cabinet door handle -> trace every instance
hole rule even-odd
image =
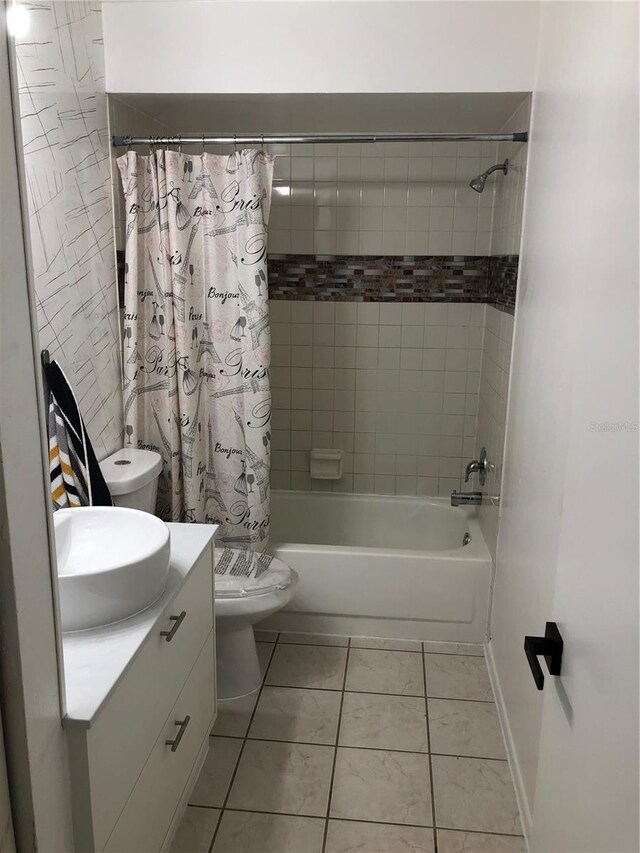
[[[544,686],[544,674],[537,657],[544,655],[550,675],[560,675],[561,669],[563,646],[563,640],[555,622],[546,622],[545,637],[525,636],[524,643],[524,649],[537,689],[542,690]]]
[[[182,720],[174,720],[175,725],[179,726],[179,730],[174,740],[166,740],[165,744],[171,747],[171,751],[174,752],[177,750],[183,736],[190,721],[190,716],[188,715]]]
[[[160,634],[161,636],[165,637],[166,641],[170,643],[186,616],[186,611],[182,611],[178,616],[173,615],[169,616],[170,620],[174,621],[174,625],[172,627],[169,631],[161,631]]]

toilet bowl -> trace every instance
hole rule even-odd
[[[261,554],[230,548],[216,548],[215,584],[216,648],[218,699],[239,698],[258,689],[262,680],[253,630],[253,625],[278,611],[290,601],[294,594],[298,578],[296,573],[280,560]]]
[[[125,448],[115,452],[99,464],[115,505],[144,511],[155,515],[158,480],[162,467],[162,458],[158,453],[143,449]]]

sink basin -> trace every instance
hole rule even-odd
[[[163,594],[168,576],[170,545],[169,529],[164,522],[143,511],[119,507],[85,507],[59,510],[54,513],[54,521],[62,627],[63,631],[81,630],[116,622],[147,608]]]

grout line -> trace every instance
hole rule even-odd
[[[248,734],[252,724],[262,693],[267,673],[275,652],[276,643],[274,643],[269,659],[262,678],[255,704],[252,711],[243,739],[242,745],[237,758],[234,768],[220,812],[218,822],[210,845],[208,849],[208,853],[212,853],[213,849],[222,821],[227,804],[238,770],[248,738]]]
[[[397,753],[405,755],[425,755],[430,754],[435,756],[453,758],[462,758],[487,761],[495,761],[508,762],[508,758],[499,758],[483,755],[474,755],[459,753],[429,752],[429,749],[423,751],[417,750],[399,749],[395,747],[377,747],[357,745],[346,743],[339,743],[340,748],[367,751],[377,751],[382,752]],[[273,737],[261,737],[249,736],[245,739],[249,741],[261,742],[284,743],[294,745],[303,745],[325,747],[333,747],[333,743],[300,740],[296,741],[289,740]],[[339,709],[342,710],[342,701]]]
[[[349,658],[351,647],[351,640],[349,637],[342,686],[338,719],[334,748],[334,753],[330,779],[329,793],[325,821],[322,846],[322,853],[325,853],[332,800],[335,775],[335,771],[340,733],[347,675],[349,663]]]
[[[257,808],[247,809],[240,807],[226,808],[226,811],[247,814],[259,814],[275,816],[296,817],[325,821],[322,815],[315,815],[303,813],[283,812],[271,812]],[[431,825],[402,823],[390,821],[376,821],[368,819],[340,817],[334,817],[329,819],[339,822],[365,823],[376,826],[393,826],[423,829],[435,829]],[[489,832],[482,830],[474,830],[466,828],[443,826],[437,828],[442,831],[460,832],[509,838],[524,838],[522,834],[501,833],[493,831]],[[189,808],[198,808],[221,811],[219,807],[207,806],[189,806]]]
[[[426,666],[424,654],[422,656],[422,666],[424,685],[425,716],[427,737],[427,746],[429,757],[430,790],[432,814],[433,831],[434,849],[434,853],[438,853],[437,823],[436,820],[435,794],[431,749],[431,741],[429,719],[429,712],[427,690]],[[424,653],[424,643],[422,647]]]
[[[227,809],[227,811],[253,814],[253,813],[277,816],[300,817],[326,821],[321,815],[317,815],[301,813],[279,812],[271,812],[259,809],[247,809],[236,807]],[[366,823],[374,825],[386,825],[427,829],[434,828],[430,825],[420,824],[401,823],[386,821],[363,820],[359,818],[342,818],[332,818],[330,819],[343,822],[362,823]],[[453,830],[458,831],[466,832],[469,830]],[[499,833],[489,833],[497,835]],[[516,838],[522,836],[512,836]]]
[[[289,689],[302,689],[315,690],[334,693],[341,692],[341,688],[333,688],[311,687],[295,685],[277,684],[268,683],[264,685],[270,687],[275,687]],[[373,693],[371,691],[356,690],[352,689],[345,692],[373,695],[390,696],[395,696],[409,698],[424,698],[424,694],[379,693]],[[350,649],[344,651],[350,652]],[[349,655],[347,655],[348,660]]]

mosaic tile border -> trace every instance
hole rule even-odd
[[[517,256],[494,258],[487,256],[347,256],[270,254],[268,258],[269,288],[270,299],[279,300],[404,302],[436,302],[495,303],[500,309],[513,313],[515,302],[515,286],[517,278]]]
[[[436,302],[460,302],[487,303],[506,313],[514,314],[519,259],[518,255],[490,256],[358,256],[290,255],[270,254],[268,258],[269,298],[275,300],[313,301]],[[124,252],[118,251],[118,281],[122,305],[124,278]]]
[[[507,313],[514,314],[519,262],[519,255],[490,256],[489,261],[487,284],[487,302],[497,308]]]

